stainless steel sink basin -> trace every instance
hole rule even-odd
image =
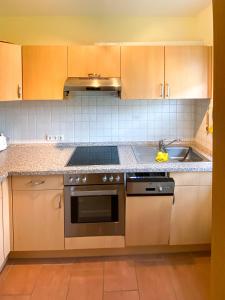
[[[174,161],[187,162],[197,162],[208,161],[207,159],[200,154],[195,151],[190,147],[174,146],[168,146],[170,147],[166,147],[166,151],[168,152],[170,160]]]
[[[191,148],[192,147],[184,146],[177,146],[173,145],[175,146],[170,146],[166,147],[166,149],[169,155],[169,159],[168,163],[177,162],[208,162],[209,160],[199,153]],[[153,147],[146,145],[137,145],[132,147],[135,157],[138,163],[145,164],[155,162],[155,158],[158,150],[158,147]]]

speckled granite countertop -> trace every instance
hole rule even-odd
[[[18,145],[12,145],[6,150],[0,153],[0,180],[1,180],[10,175],[43,175],[73,173],[104,173],[127,172],[139,172],[137,171],[146,172],[153,171],[170,172],[199,172],[212,171],[212,161],[204,162],[179,162],[157,163],[152,157],[152,162],[148,164],[141,164],[137,162],[131,145],[118,145],[120,161],[120,165],[91,166],[73,167],[65,167],[66,164],[77,145],[69,145],[65,144],[60,145],[48,144],[22,144]],[[202,154],[209,158],[206,154],[196,149]]]

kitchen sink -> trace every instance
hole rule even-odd
[[[187,162],[199,162],[208,161],[207,159],[200,154],[198,153],[190,147],[174,146],[169,146],[171,147],[166,147],[166,150],[169,155],[170,160],[174,161]]]
[[[165,148],[169,155],[169,159],[168,163],[175,162],[208,162],[209,160],[205,157],[190,147],[186,146],[169,146]],[[146,145],[137,145],[132,147],[136,159],[138,163],[142,164],[146,164],[150,163],[155,162],[155,158],[158,150],[158,147],[153,147]]]

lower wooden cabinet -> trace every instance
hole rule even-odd
[[[11,242],[10,237],[11,239],[10,232],[11,229],[10,224],[10,219],[11,215],[10,213],[11,209],[10,202],[9,190],[8,179],[4,179],[0,184],[0,269],[2,268],[10,252],[11,248]]]
[[[2,266],[4,262],[5,258],[4,253],[4,242],[3,225],[3,204],[2,189],[0,184],[0,266]]]
[[[164,245],[168,245],[169,241],[170,227],[170,222],[173,199],[173,196],[146,196],[142,197],[126,197],[126,231],[125,240],[126,246]]]
[[[211,186],[177,186],[175,189],[175,201],[174,206],[172,211],[171,224],[170,245],[202,244],[206,244],[211,242],[211,230],[212,208],[212,190]]]
[[[170,245],[183,245],[206,244],[211,243],[212,205],[212,172],[185,172],[183,173],[171,173],[171,177],[173,177],[175,181],[175,200],[172,211],[171,222]]]
[[[51,250],[64,250],[64,210],[63,191],[59,190],[19,191],[17,190],[13,192],[13,212],[14,234],[14,251],[28,251]]]

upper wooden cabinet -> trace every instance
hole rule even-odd
[[[63,99],[63,89],[65,81],[67,77],[67,46],[25,46],[22,48],[23,58],[23,100],[58,100]]]
[[[122,99],[190,99],[211,98],[212,74],[212,60],[211,47],[201,46],[178,46],[174,47],[136,46],[121,47],[121,68],[122,90]]]
[[[211,55],[212,57],[211,47],[201,46],[169,46],[165,48],[165,97],[175,99],[188,99],[209,98],[211,97],[212,77],[212,66],[211,64],[212,60]]]
[[[68,46],[68,77],[86,77],[90,74],[97,74],[103,77],[120,77],[120,46]]]
[[[164,98],[164,47],[136,46],[127,46],[121,48],[121,69],[122,91],[122,99],[160,99]]]
[[[0,100],[6,101],[9,100],[18,100],[22,99],[22,67],[21,50],[21,46],[16,45],[7,43],[0,42]]]

